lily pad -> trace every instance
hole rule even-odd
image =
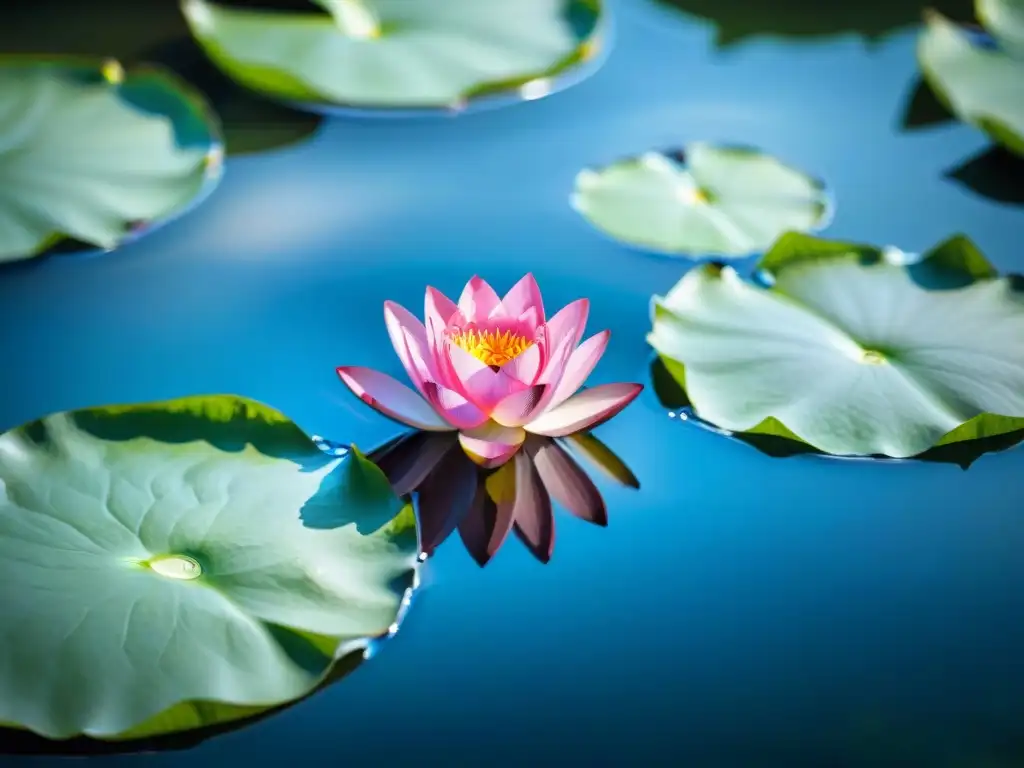
[[[111,249],[185,212],[211,191],[220,177],[222,149],[218,123],[201,97],[171,73],[157,68],[140,68],[127,71],[116,61],[0,57],[0,263],[32,258],[69,239],[88,247]]]
[[[283,148],[306,140],[318,130],[323,117],[276,104],[240,87],[213,65],[193,38],[177,3],[132,3],[125,0],[40,0],[29,4],[11,5],[0,28],[0,51],[7,53],[68,55],[84,57],[115,58],[130,70],[142,64],[165,66],[202,93],[220,119],[226,155],[230,157]],[[297,4],[306,0],[288,0],[288,4]]]
[[[415,583],[417,549],[414,518],[409,507],[371,534],[358,531],[359,509],[344,508],[349,499],[332,480],[353,458],[332,458],[281,413],[239,396],[211,396],[139,405],[88,409],[57,414],[0,435],[0,576],[6,589],[0,647],[0,721],[56,740],[81,735],[110,740],[135,739],[237,721],[305,696],[329,679],[337,660],[392,630]],[[306,505],[327,506],[334,499],[339,527],[308,527],[301,519]]]
[[[1018,47],[1024,34],[1019,0],[977,0],[978,16],[988,25],[987,30],[1005,47],[995,48],[984,45],[962,28],[937,13],[929,13],[926,17],[926,27],[918,42],[917,57],[926,80],[941,101],[962,120],[983,130],[995,141],[1015,153],[1024,155],[1024,57]]]
[[[826,226],[831,218],[831,205],[823,183],[767,154],[746,147],[718,146],[701,142],[688,145],[683,151],[651,152],[595,170],[585,169],[578,174],[571,204],[586,220],[608,236],[637,247],[667,255],[741,257],[765,250],[785,231],[816,231]]]
[[[653,330],[647,338],[686,393],[696,417],[727,432],[767,435],[803,442],[822,452],[839,455],[912,457],[939,446],[1015,433],[1024,428],[1024,301],[1019,278],[1000,277],[968,239],[957,235],[919,258],[891,249],[829,241],[790,232],[759,263],[763,285],[743,280],[731,267],[707,264],[688,273],[668,295],[653,302]]]
[[[603,16],[600,0],[517,0],[513,3],[487,3],[469,0],[312,0],[324,12],[319,14],[261,11],[202,0],[182,0],[182,9],[194,35],[215,64],[240,84],[274,99],[324,111],[339,107],[372,110],[403,110],[460,109],[481,98],[506,95],[518,100],[541,97],[557,87],[552,79],[568,76],[583,64],[595,60],[603,44]]]

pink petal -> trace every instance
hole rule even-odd
[[[523,389],[528,386],[501,369],[495,370],[455,344],[446,343],[445,352],[450,368],[453,386],[457,386],[461,393],[486,413],[490,413],[503,398]]]
[[[488,415],[460,394],[434,382],[424,382],[424,394],[431,406],[449,422],[459,429],[471,429],[479,426],[488,420]]]
[[[528,422],[544,394],[547,385],[536,385],[512,394],[501,400],[491,412],[491,418],[498,424],[508,427],[519,427]]]
[[[539,321],[542,322],[544,316],[543,303],[540,290],[532,273],[528,273],[511,288],[502,299],[501,303],[506,313],[509,317],[517,318],[529,311],[534,310]]]
[[[610,336],[610,331],[606,330],[591,337],[573,351],[567,363],[553,395],[547,405],[548,409],[556,407],[562,403],[582,386],[605,352]]]
[[[515,491],[512,514],[515,525],[515,532],[535,557],[542,563],[549,562],[553,552],[554,540],[554,522],[550,498],[542,483],[537,471],[532,461],[524,452],[516,457]]]
[[[501,303],[499,298],[491,286],[480,277],[474,275],[466,285],[459,299],[458,309],[467,323],[483,323]]]
[[[478,427],[460,432],[459,439],[463,449],[474,462],[485,468],[493,468],[502,465],[518,451],[527,435],[521,427],[506,427],[490,421]]]
[[[426,289],[424,314],[426,333],[428,343],[427,347],[432,357],[437,357],[439,350],[443,348],[443,343],[445,339],[445,332],[457,310],[456,305],[445,295],[431,286]]]
[[[542,349],[540,345],[535,344],[501,367],[505,374],[529,386],[535,382],[541,370],[543,359]]]
[[[561,378],[575,346],[570,338],[564,338],[560,346],[551,357],[537,381],[537,385],[545,386],[544,392],[531,414],[526,418],[528,422],[539,416],[547,410],[560,382]]]
[[[633,400],[644,389],[642,384],[615,383],[602,385],[585,390],[571,397],[558,407],[548,410],[528,424],[525,428],[531,433],[557,437],[569,435],[578,431],[591,428],[615,415]]]
[[[393,346],[401,361],[411,381],[422,394],[423,380],[437,378],[429,374],[429,367],[424,363],[427,347],[426,332],[423,324],[403,307],[391,301],[385,301],[384,306],[385,323]],[[413,360],[414,354],[419,358],[418,362]]]
[[[377,371],[363,367],[346,366],[337,368],[337,372],[342,381],[362,400],[386,416],[409,426],[428,431],[450,431],[453,427],[449,424],[425,401],[414,391],[392,377]]]
[[[549,348],[557,348],[562,340],[567,337],[571,339],[572,347],[576,346],[582,337],[589,313],[589,300],[581,299],[567,305],[560,310],[548,321],[544,327]]]
[[[608,520],[606,507],[599,491],[591,479],[566,451],[551,439],[533,437],[526,447],[541,480],[553,498],[572,514],[584,520],[600,526],[607,526]]]
[[[518,322],[527,328],[531,336],[535,335],[538,328],[544,323],[543,308],[531,307],[518,317]]]

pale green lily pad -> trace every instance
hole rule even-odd
[[[57,414],[0,435],[0,581],[4,586],[4,620],[0,628],[0,721],[55,739],[81,735],[104,739],[133,739],[239,719],[307,695],[328,678],[337,659],[392,630],[415,583],[417,548],[414,518],[408,508],[369,534],[358,531],[361,510],[349,506],[352,497],[332,479],[360,456],[329,457],[291,421],[272,409],[236,396],[212,396],[133,406],[88,409]],[[305,506],[335,503],[337,526],[308,527],[301,519]]]
[[[196,39],[221,70],[246,87],[275,99],[316,108],[345,107],[368,109],[452,109],[478,97],[519,90],[521,98],[536,98],[551,89],[550,79],[596,56],[601,46],[601,0],[519,0],[503,3],[457,0],[314,0],[324,14],[259,11],[228,6],[205,0],[182,0],[182,9]]]
[[[999,276],[967,238],[955,237],[916,259],[896,250],[822,240],[793,233],[783,236],[759,264],[772,280],[771,288],[744,280],[731,268],[708,264],[690,272],[663,298],[655,298],[650,342],[684,388],[698,417],[728,432],[769,434],[800,441],[829,454],[904,458],[959,441],[996,437],[1024,429],[1024,299],[1017,278]]]
[[[1002,51],[1018,59],[1024,58],[1024,0],[976,0],[975,7],[977,17],[988,31],[992,34]]]
[[[926,80],[941,101],[962,120],[984,130],[994,140],[1015,153],[1024,155],[1024,57],[1020,57],[1021,28],[1020,9],[1008,0],[978,0],[979,17],[999,26],[988,27],[994,37],[1010,49],[986,48],[964,30],[937,13],[927,14],[925,30],[918,41],[917,52],[918,60]]]
[[[18,261],[40,255],[66,238],[85,245],[108,250],[186,211],[212,189],[220,175],[222,149],[218,124],[199,95],[168,72],[153,67],[125,71],[118,62],[64,58],[48,60],[31,57],[0,57],[0,262]]]
[[[830,202],[823,183],[769,155],[745,147],[719,146],[701,142],[688,145],[683,152],[651,152],[595,170],[585,169],[578,174],[571,204],[591,225],[616,240],[661,254],[691,257],[741,257],[764,251],[785,231],[817,231],[829,223],[831,212]]]

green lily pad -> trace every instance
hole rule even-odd
[[[830,202],[823,183],[769,155],[745,147],[717,146],[701,142],[688,145],[683,151],[651,152],[595,170],[585,169],[577,175],[572,205],[588,222],[607,235],[628,244],[667,255],[741,257],[765,250],[785,231],[816,231],[826,226],[831,216]]]
[[[600,0],[518,0],[513,3],[487,3],[471,0],[313,0],[324,12],[320,14],[260,11],[201,0],[182,0],[182,9],[194,35],[215,64],[240,84],[274,99],[320,109],[341,108],[374,109],[456,109],[483,97],[514,93],[522,100],[546,95],[553,87],[552,80],[595,58],[601,47],[603,26]]]
[[[57,414],[0,434],[0,577],[5,585],[4,620],[0,634],[0,721],[56,740],[84,734],[97,739],[136,739],[239,720],[303,697],[325,682],[340,657],[393,630],[416,579],[416,521],[409,507],[371,534],[359,532],[360,509],[345,508],[351,497],[332,480],[355,458],[330,457],[283,414],[240,396],[210,396],[140,405],[88,409]],[[337,527],[305,525],[302,519],[306,505],[327,506],[337,506]]]
[[[685,391],[698,418],[731,433],[770,435],[803,442],[822,452],[839,455],[912,457],[938,446],[1008,435],[1024,428],[1024,300],[1018,278],[1000,277],[968,239],[956,236],[920,257],[864,245],[826,241],[791,232],[780,239],[759,265],[770,287],[743,280],[732,268],[709,264],[692,270],[663,298],[655,298],[650,342]]]
[[[975,0],[975,11],[978,19],[996,40],[1000,49],[1006,53],[1019,59],[1024,57],[1024,2],[1020,0]]]
[[[123,69],[117,61],[0,57],[0,262],[18,261],[40,255],[67,238],[87,246],[110,250],[155,226],[183,213],[213,189],[220,176],[222,150],[218,124],[202,97],[170,73],[156,68]]]
[[[917,57],[926,80],[941,101],[962,120],[983,130],[995,141],[1015,153],[1024,155],[1024,57],[1018,57],[1015,40],[1019,43],[1019,9],[1014,12],[1010,0],[978,0],[979,16],[988,22],[1003,25],[989,28],[994,37],[1005,45],[1015,46],[1010,49],[998,49],[985,46],[968,32],[937,13],[929,13],[926,18],[926,27],[918,42]]]
[[[82,57],[115,58],[129,70],[141,65],[157,65],[166,67],[203,94],[219,118],[227,156],[231,157],[278,149],[297,144],[311,137],[322,123],[322,116],[288,108],[262,98],[240,87],[213,65],[193,38],[177,3],[133,3],[122,0],[39,0],[29,4],[11,5],[0,28],[0,51],[15,54],[69,55]],[[289,0],[289,4],[297,4],[305,0]]]

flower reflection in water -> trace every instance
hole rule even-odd
[[[485,468],[472,461],[461,448],[457,433],[415,432],[403,434],[370,453],[368,457],[380,467],[399,496],[414,494],[420,527],[420,544],[423,554],[429,557],[457,529],[466,549],[479,565],[486,566],[512,531],[539,561],[548,563],[553,553],[555,531],[552,500],[583,520],[603,527],[608,524],[607,509],[599,490],[574,457],[585,458],[618,483],[638,490],[639,482],[623,461],[591,433],[581,432],[561,438],[530,435],[512,460],[496,468]]]

